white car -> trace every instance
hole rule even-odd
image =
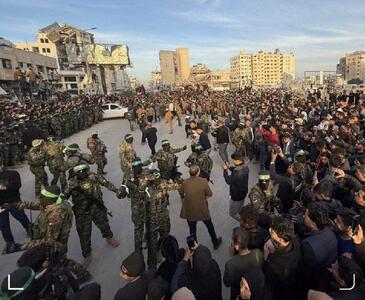
[[[120,104],[114,103],[106,103],[102,105],[103,113],[103,119],[120,118],[124,118],[128,112],[128,108],[126,107],[121,106]]]

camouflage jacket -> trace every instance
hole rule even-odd
[[[232,139],[232,143],[236,146],[241,146],[250,141],[249,135],[248,135],[246,130],[244,129],[236,128],[234,131]]]
[[[46,150],[44,146],[40,146],[42,147],[32,147],[27,154],[27,159],[30,166],[45,166],[46,158]]]
[[[96,139],[89,137],[87,140],[87,147],[90,151],[93,156],[97,156],[104,155],[106,151],[106,147],[103,141],[98,138]]]
[[[124,183],[126,184],[121,185],[120,189],[122,193],[122,197],[124,198],[126,197],[130,198],[133,202],[145,202],[146,200],[147,195],[145,191],[148,185],[148,180],[151,178],[147,169],[143,169],[142,173],[138,178],[134,177],[131,178]]]
[[[173,149],[172,147],[169,151],[163,151],[165,150],[161,149],[152,156],[151,155],[151,160],[158,163],[158,167],[160,171],[173,169],[176,165],[177,160],[177,156],[174,154],[179,152],[184,151],[184,147],[180,148]]]
[[[60,204],[53,204],[49,205],[44,208],[41,206],[39,202],[22,202],[20,207],[32,209],[41,210],[36,220],[33,225],[33,237],[31,241],[24,244],[23,247],[26,250],[45,243],[56,243],[59,248],[61,255],[66,256],[68,240],[73,221],[73,214],[71,205],[66,199]]]
[[[273,209],[275,205],[275,200],[273,192],[273,188],[271,184],[267,190],[268,191],[262,191],[258,184],[256,184],[251,190],[248,196],[252,205],[254,206],[259,213],[269,212],[273,211]]]
[[[64,165],[64,171],[68,171],[69,169],[71,172],[71,169],[79,164],[79,163],[84,162],[88,163],[89,164],[94,164],[95,161],[94,160],[90,154],[82,153],[78,153],[80,154],[70,156],[66,158]]]
[[[103,176],[99,174],[95,174],[90,172],[86,178],[81,180],[75,176],[70,179],[65,187],[64,194],[67,199],[72,195],[72,200],[75,207],[88,211],[92,203],[104,208],[103,195],[101,190],[101,186],[105,187],[111,191],[117,193],[118,189],[109,181]]]
[[[119,145],[118,148],[119,155],[121,167],[124,168],[131,168],[131,164],[134,159],[135,159],[136,155],[136,153],[134,149],[132,144],[130,144],[125,141]]]
[[[192,165],[198,165],[201,171],[205,174],[210,174],[213,166],[213,161],[208,154],[204,153],[202,153],[199,155],[196,153],[192,153],[188,158],[185,163],[185,165],[189,167]]]
[[[46,153],[47,165],[53,165],[61,163],[63,164],[64,160],[64,156],[63,151],[64,147],[63,143],[55,141],[48,141],[46,145]]]
[[[168,191],[177,191],[181,188],[181,184],[175,183],[170,183],[166,180],[162,180],[160,184],[156,185],[150,185],[146,187],[145,191],[147,195],[147,200],[150,205],[149,208],[153,210],[153,207],[162,205],[167,206],[168,204],[167,197],[168,199]]]

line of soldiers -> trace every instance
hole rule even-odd
[[[34,134],[38,138],[44,139],[51,135],[59,139],[63,139],[92,126],[102,120],[102,110],[100,105],[90,105],[80,109],[74,108],[65,110],[37,118],[28,119],[2,126],[0,129],[0,158],[4,161],[7,166],[12,166],[24,160],[26,152],[31,146],[31,142],[34,138]]]

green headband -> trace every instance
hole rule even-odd
[[[125,140],[132,139],[133,137],[133,135],[132,134],[128,134],[125,136]]]
[[[73,169],[74,172],[78,172],[88,168],[88,165],[86,164],[82,164],[75,166]]]
[[[54,141],[55,139],[55,137],[54,136],[50,136],[46,139],[48,139],[48,141]]]
[[[10,296],[6,293],[1,290],[0,291],[0,299],[6,300],[7,299],[11,299],[16,297],[21,294],[31,285],[35,278],[36,273],[32,270],[31,269],[31,274],[27,281],[17,290],[17,292]]]
[[[67,147],[66,146],[65,151],[74,151],[79,152],[80,150],[80,148]]]
[[[136,160],[132,162],[132,166],[137,166],[142,165],[142,161],[140,160]]]
[[[62,203],[64,199],[64,195],[61,193],[58,195],[54,194],[50,192],[45,189],[42,189],[41,194],[43,196],[47,198],[57,198],[56,203],[56,204],[60,204]]]
[[[298,156],[302,156],[306,154],[305,153],[304,150],[301,150],[297,151],[294,155],[294,161]]]
[[[161,143],[163,145],[170,145],[170,142],[167,140],[162,140]]]
[[[270,175],[259,175],[259,180],[270,180]]]

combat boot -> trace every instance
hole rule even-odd
[[[5,247],[2,252],[2,254],[10,254],[16,252],[21,251],[21,245],[17,243],[12,242],[8,242]]]
[[[118,247],[120,244],[118,241],[113,238],[107,238],[106,241],[107,239],[107,243],[113,247]]]

